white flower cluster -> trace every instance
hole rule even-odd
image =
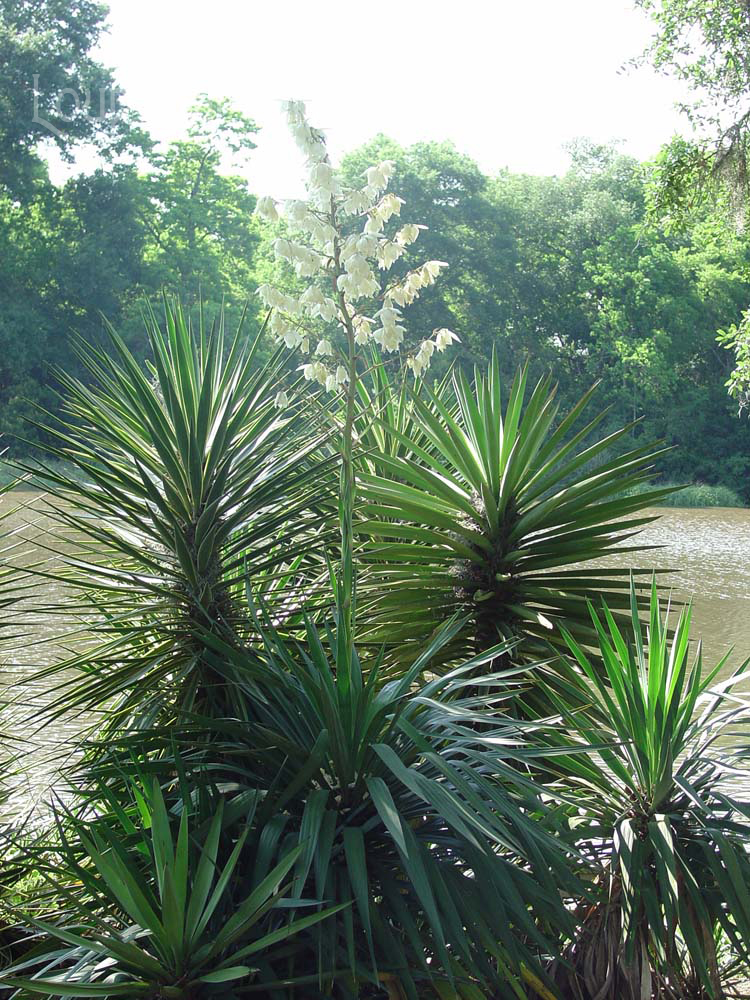
[[[291,101],[283,104],[291,134],[306,160],[308,201],[286,201],[282,210],[270,196],[257,201],[256,214],[273,224],[283,217],[294,238],[278,237],[273,246],[276,257],[289,263],[298,277],[311,282],[297,298],[265,283],[257,291],[265,306],[272,310],[268,326],[276,338],[290,348],[298,348],[312,359],[299,366],[305,379],[319,383],[329,391],[339,390],[350,378],[349,368],[338,360],[347,361],[348,354],[337,349],[331,325],[360,347],[374,341],[385,353],[401,349],[406,333],[400,310],[412,303],[423,289],[434,283],[446,263],[431,260],[408,272],[403,280],[381,287],[377,271],[388,272],[426,227],[407,222],[390,237],[383,230],[394,216],[400,216],[403,200],[387,190],[395,165],[387,160],[367,168],[363,187],[344,191],[330,162],[323,133],[309,124],[303,102]],[[434,351],[441,352],[459,338],[450,330],[435,330],[406,361],[416,378],[427,371]],[[289,401],[283,389],[276,397],[276,406],[284,407]],[[359,226],[346,221],[347,216],[360,220]],[[366,310],[361,307],[363,300],[375,304]]]
[[[435,350],[441,353],[455,341],[459,341],[457,335],[445,328],[434,330],[433,339],[427,339],[423,341],[415,355],[407,359],[407,363],[417,379],[429,368],[432,356]]]

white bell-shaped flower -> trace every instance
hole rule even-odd
[[[361,214],[369,209],[372,205],[373,200],[366,190],[355,190],[348,193],[342,203],[342,209],[346,214],[355,215]]]
[[[256,201],[255,214],[267,221],[276,223],[279,219],[279,214],[274,199],[269,196],[263,196]]]
[[[448,329],[444,328],[434,330],[435,344],[437,350],[441,352],[452,345],[455,342],[460,342],[460,338],[454,333]]]
[[[409,223],[400,228],[395,236],[395,241],[403,246],[410,245],[416,241],[419,235],[420,230],[427,228],[427,227]]]

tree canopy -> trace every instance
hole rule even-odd
[[[570,145],[571,167],[562,177],[531,176],[504,171],[491,177],[449,143],[423,142],[406,148],[381,134],[343,159],[343,176],[355,180],[370,163],[390,158],[410,215],[427,225],[418,242],[419,253],[450,264],[438,286],[427,290],[411,312],[416,331],[427,337],[436,327],[454,329],[462,339],[457,355],[465,368],[485,363],[496,349],[503,379],[508,386],[517,365],[528,360],[534,377],[553,371],[562,398],[570,403],[598,379],[611,406],[613,423],[637,419],[632,436],[662,437],[677,448],[661,463],[666,477],[725,484],[747,496],[748,431],[725,392],[733,357],[715,342],[717,330],[738,339],[737,321],[750,300],[747,237],[742,229],[726,224],[725,206],[705,199],[676,220],[653,211],[672,146],[655,165],[642,164],[613,148],[581,140]],[[0,2],[0,44],[6,56],[0,71],[0,149],[0,279],[4,308],[0,314],[0,419],[7,443],[17,454],[30,451],[41,433],[27,422],[37,404],[53,407],[57,365],[76,372],[75,339],[97,343],[107,317],[137,354],[143,349],[141,316],[146,303],[157,305],[163,291],[180,292],[185,308],[215,314],[223,303],[230,324],[249,303],[251,327],[262,318],[255,288],[275,273],[272,245],[281,230],[252,216],[256,200],[243,173],[261,134],[257,123],[227,101],[200,95],[191,110],[186,134],[160,146],[138,131],[135,117],[95,119],[82,114],[57,138],[30,122],[31,91],[23,92],[21,74],[34,62],[54,93],[63,88],[116,88],[116,79],[90,55],[104,27],[105,8],[93,1],[62,5],[55,0]],[[722,121],[742,119],[744,5],[731,0],[715,5],[673,1],[657,4],[644,1],[661,30],[650,53],[660,68],[682,73],[708,103],[725,95]],[[96,169],[52,185],[42,156],[47,139],[70,156],[79,142],[95,142],[113,154]],[[696,24],[705,35],[705,59],[690,48]],[[698,103],[692,113],[715,126],[718,115]],[[138,157],[114,155],[127,142]],[[448,362],[442,354],[434,367],[439,376]],[[393,269],[409,268],[409,252]]]
[[[92,143],[108,155],[115,155],[130,147],[142,148],[148,137],[139,127],[138,116],[125,104],[112,72],[91,55],[105,28],[106,5],[92,0],[0,0],[0,185],[17,195],[45,173],[38,149],[40,142],[52,143],[64,157],[71,158],[78,143]]]

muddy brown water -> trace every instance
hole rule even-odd
[[[693,602],[693,637],[703,637],[705,664],[710,666],[733,646],[726,673],[750,655],[750,510],[722,508],[704,509],[659,509],[659,519],[643,530],[642,541],[660,547],[638,555],[625,554],[608,559],[608,565],[638,565],[645,568],[669,568],[675,571],[661,580],[661,587],[672,586],[676,597]],[[37,721],[50,699],[49,682],[20,683],[40,669],[61,660],[76,645],[76,623],[71,616],[54,616],[43,610],[52,599],[72,600],[57,583],[42,580],[35,583],[22,624],[22,638],[7,642],[0,663],[0,690],[10,694],[15,702],[3,717],[0,728],[23,740],[20,773],[14,780],[13,808],[30,809],[48,799],[54,774],[71,753],[85,720],[65,717],[39,729]],[[32,493],[14,493],[2,498],[2,505],[16,508],[3,523],[2,530],[17,546],[16,553],[28,562],[40,557],[55,560],[66,546],[50,530],[50,521],[38,512],[40,498]]]
[[[720,508],[695,509],[663,508],[650,512],[659,515],[658,520],[645,528],[639,540],[660,547],[649,552],[615,557],[608,561],[610,565],[635,565],[674,570],[659,579],[661,590],[673,589],[674,596],[684,601],[693,601],[691,636],[703,639],[704,663],[709,667],[733,647],[725,673],[750,656],[750,509]]]

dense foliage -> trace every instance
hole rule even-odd
[[[599,418],[568,439],[576,411],[546,439],[555,412],[543,381],[523,408],[523,374],[501,415],[496,365],[470,385],[458,377],[455,405],[391,385],[377,365],[360,387],[362,427],[375,397],[383,404],[374,430],[387,443],[378,456],[391,481],[371,476],[368,434],[357,445],[353,553],[336,552],[336,451],[294,403],[275,409],[280,359],[259,365],[241,327],[224,346],[220,331],[192,330],[183,311],[167,302],[164,327],[150,319],[151,382],[113,330],[108,352],[84,352],[96,385],[69,380],[54,455],[77,467],[76,477],[49,469],[47,512],[74,543],[59,579],[75,585],[75,597],[53,607],[91,623],[83,651],[46,672],[57,695],[52,709],[95,709],[97,722],[77,764],[67,768],[69,804],[31,837],[10,827],[3,874],[6,888],[31,871],[35,884],[5,901],[9,996],[131,996],[234,1000],[248,992],[281,997],[515,997],[567,998],[719,997],[747,941],[748,805],[731,797],[731,758],[715,740],[731,726],[746,725],[747,705],[727,685],[713,689],[718,670],[687,669],[689,616],[683,615],[670,639],[653,590],[648,629],[642,632],[635,588],[621,616],[623,577],[572,571],[568,600],[554,601],[511,564],[502,585],[517,589],[509,618],[493,603],[480,628],[471,609],[435,606],[432,634],[395,604],[368,599],[394,572],[407,587],[422,588],[446,547],[430,523],[435,512],[418,490],[442,453],[468,469],[484,448],[487,502],[497,476],[530,505],[495,504],[496,521],[512,535],[519,513],[539,523],[559,506],[566,530],[528,536],[546,545],[548,569],[570,559],[568,540],[586,541],[598,555],[638,521],[638,503],[620,487],[644,476],[648,451],[590,462],[618,442],[595,438]],[[372,497],[404,493],[399,549],[380,545]],[[328,573],[336,557],[360,563],[348,586],[362,594],[349,641],[341,628],[345,576]],[[554,621],[559,651],[535,661],[541,606]],[[585,610],[606,589],[614,609]],[[339,406],[319,401],[322,427]],[[415,448],[422,468],[397,460]],[[85,419],[85,433],[77,437],[67,419]],[[465,547],[482,541],[467,524]],[[457,504],[462,492],[441,473]],[[543,459],[566,439],[556,462]],[[378,628],[389,641],[372,646]]]
[[[750,59],[750,9],[744,0],[638,0],[638,5],[650,14],[657,30],[641,61],[649,61],[655,68],[684,82],[687,98],[679,105],[690,126],[688,136],[676,136],[662,148],[655,162],[649,190],[652,216],[682,229],[690,227],[695,210],[708,206],[730,228],[743,231],[747,224],[750,193]],[[727,385],[731,394],[739,399],[741,413],[748,404],[750,383],[750,313],[745,306],[719,334],[719,342],[735,353],[735,363]]]
[[[563,177],[487,176],[449,144],[424,143],[406,149],[381,136],[345,159],[344,176],[351,177],[375,159],[392,159],[398,188],[428,229],[421,238],[431,257],[451,263],[443,282],[416,306],[415,323],[426,330],[445,325],[461,336],[460,356],[467,366],[487,361],[496,347],[506,387],[519,364],[529,359],[534,380],[554,367],[561,399],[570,406],[599,378],[612,409],[612,428],[638,416],[645,420],[632,434],[680,446],[662,461],[662,472],[674,481],[727,485],[746,499],[750,432],[722,388],[732,369],[732,355],[715,345],[716,330],[732,328],[750,298],[747,239],[706,208],[691,214],[679,234],[650,219],[651,170],[614,151],[580,142],[572,147],[572,166]],[[143,298],[157,302],[163,288],[180,294],[185,308],[193,311],[200,296],[209,315],[223,302],[233,325],[247,300],[257,309],[254,289],[274,271],[269,247],[279,232],[250,218],[255,199],[239,171],[263,131],[228,104],[203,97],[195,105],[186,137],[156,149],[141,136],[139,159],[124,157],[55,187],[38,156],[31,180],[20,190],[9,180],[0,183],[0,277],[4,306],[0,323],[0,419],[15,455],[28,455],[41,438],[23,422],[35,403],[51,406],[56,364],[80,373],[73,346],[76,335],[99,344],[105,314],[140,356],[146,350],[141,319]],[[102,17],[99,5],[88,4],[76,15],[87,19],[74,36],[81,72]],[[5,36],[20,45],[15,14],[0,12]],[[11,83],[0,80],[4,100],[13,98]],[[23,167],[12,147],[7,163]],[[22,142],[44,139],[41,128]],[[138,138],[131,121],[129,140]]]
[[[36,884],[4,904],[13,965],[4,978],[10,996],[131,996],[234,1000],[251,992],[286,998],[424,997],[615,998],[723,996],[724,953],[745,958],[748,805],[734,800],[724,782],[731,764],[715,737],[748,717],[743,699],[687,663],[688,616],[681,617],[670,642],[654,590],[648,629],[642,633],[636,589],[623,616],[624,576],[572,571],[565,601],[533,586],[534,566],[509,567],[502,586],[516,589],[512,613],[463,607],[435,606],[431,635],[420,616],[404,616],[399,602],[372,602],[384,575],[421,589],[445,553],[419,482],[444,455],[461,467],[484,449],[487,502],[498,474],[530,506],[494,505],[500,532],[514,533],[520,512],[541,524],[560,499],[565,531],[551,534],[537,570],[544,584],[578,538],[598,554],[638,520],[639,499],[621,488],[643,477],[650,453],[601,455],[619,442],[595,437],[602,415],[570,438],[576,411],[547,438],[554,409],[543,381],[523,407],[523,374],[502,415],[496,365],[470,385],[458,377],[455,404],[392,387],[377,365],[357,388],[362,428],[375,398],[390,394],[371,432],[390,442],[379,455],[391,483],[366,472],[374,458],[365,432],[355,450],[353,551],[337,548],[338,492],[330,436],[316,431],[291,384],[283,412],[274,408],[280,359],[258,365],[241,327],[225,346],[218,331],[192,330],[183,311],[167,302],[164,325],[149,320],[151,382],[113,330],[108,352],[84,351],[95,385],[69,380],[54,453],[78,468],[75,476],[49,469],[47,511],[74,544],[59,578],[75,585],[77,597],[55,607],[91,623],[82,652],[48,670],[56,711],[87,707],[98,720],[77,764],[66,769],[69,805],[57,809],[56,824],[27,837],[10,828],[4,878],[33,871]],[[399,546],[382,547],[372,507],[392,490],[404,493]],[[322,424],[340,432],[341,401],[317,399]],[[558,651],[536,660],[543,607]],[[361,597],[344,633],[344,583]],[[481,535],[466,525],[466,545],[482,553]],[[543,460],[559,439],[569,442],[557,461]],[[79,437],[67,420],[75,414],[87,424]],[[415,448],[422,468],[397,460]],[[457,504],[462,492],[440,471]]]
[[[386,155],[396,162],[396,182],[430,228],[422,237],[429,253],[452,264],[431,296],[414,307],[420,326],[448,325],[461,336],[460,355],[468,364],[487,361],[496,348],[506,388],[510,386],[516,367],[529,358],[532,379],[554,370],[561,400],[570,406],[597,380],[602,381],[602,395],[612,406],[611,427],[643,417],[633,434],[679,446],[659,464],[664,474],[678,482],[722,483],[746,495],[748,429],[722,387],[734,365],[730,354],[716,344],[716,331],[738,317],[748,300],[746,239],[706,213],[680,234],[649,223],[646,208],[648,170],[614,151],[581,143],[574,147],[571,171],[559,179],[504,174],[490,179],[448,145],[422,144],[405,151],[380,138],[347,159],[346,168],[355,171],[369,158]]]
[[[200,98],[185,138],[158,152],[141,142],[143,157],[52,187],[27,135],[9,139],[27,166],[1,177],[0,205],[15,307],[6,311],[6,423],[21,426],[21,386],[42,406],[26,443],[45,459],[25,468],[45,490],[31,504],[65,548],[59,560],[32,562],[9,541],[0,561],[2,624],[39,611],[80,626],[37,677],[51,692],[34,725],[81,715],[72,754],[56,762],[55,801],[26,820],[9,816],[0,830],[0,994],[4,997],[142,997],[151,1000],[367,1000],[725,1000],[750,952],[750,802],[745,800],[749,708],[744,667],[729,679],[690,656],[690,611],[664,612],[639,531],[672,488],[648,485],[662,471],[741,486],[748,460],[721,386],[728,358],[707,345],[747,297],[746,242],[704,210],[678,236],[648,220],[648,171],[613,151],[579,144],[565,178],[487,177],[448,145],[403,149],[381,136],[336,170],[301,101],[284,102],[288,126],[306,162],[306,200],[256,199],[225,164],[255,148],[256,124],[226,103]],[[65,41],[63,72],[100,73],[88,58],[104,9],[42,0],[2,12],[3,45],[32,42],[39,12],[53,15]],[[625,543],[633,568],[608,569],[599,562]],[[156,313],[151,304],[163,284],[182,290]],[[95,316],[94,302],[107,305],[114,324]],[[34,586],[54,584],[42,608]],[[15,764],[4,748],[0,782]],[[609,407],[595,409],[595,378]],[[55,53],[55,30],[39,40]],[[70,67],[72,36],[82,65]]]

